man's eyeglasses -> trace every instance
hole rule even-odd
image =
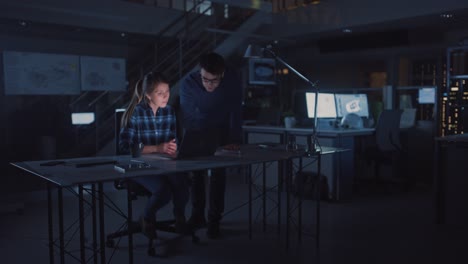
[[[211,79],[205,77],[201,75],[202,82],[215,85],[216,84],[218,84],[221,80],[221,78],[219,77]]]

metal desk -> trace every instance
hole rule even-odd
[[[88,203],[91,205],[93,214],[93,254],[94,262],[98,263],[97,252],[100,256],[101,263],[105,263],[104,202],[103,183],[123,179],[129,179],[135,177],[147,175],[160,175],[179,172],[185,172],[218,168],[237,167],[276,161],[291,163],[293,159],[302,157],[305,153],[298,151],[286,151],[285,147],[280,146],[272,149],[261,148],[256,145],[242,145],[241,150],[241,155],[227,155],[204,157],[182,160],[163,160],[154,155],[143,155],[139,160],[149,163],[153,169],[123,173],[118,172],[113,168],[114,164],[108,164],[78,168],[72,165],[81,162],[93,162],[97,160],[109,160],[122,163],[128,162],[131,158],[130,156],[113,156],[69,159],[61,160],[66,163],[53,166],[41,166],[45,161],[29,161],[10,163],[20,169],[44,179],[47,183],[49,243],[49,251],[50,263],[55,263],[54,248],[57,244],[54,240],[54,214],[52,194],[54,186],[57,190],[58,206],[59,251],[61,264],[65,262],[65,254],[72,254],[65,249],[64,232],[63,205],[63,190],[78,186],[79,213],[80,256],[72,256],[83,263],[86,262],[84,211],[85,200],[83,194],[85,185],[92,185],[92,201]],[[252,189],[250,185],[249,192],[249,237],[251,237],[252,215]],[[287,195],[287,215],[286,240],[287,246],[289,241],[289,215],[290,211],[289,194],[288,190]],[[133,263],[132,242],[132,236],[129,235],[129,263]],[[317,249],[319,244],[319,207],[317,203]],[[131,201],[128,205],[128,221],[132,220],[132,214]],[[287,185],[291,183],[292,171],[285,176]],[[323,148],[324,153],[333,153],[340,150]],[[96,217],[96,196],[98,202],[99,218]],[[97,235],[99,225],[99,244]],[[320,158],[321,153],[316,153]],[[249,181],[251,186],[251,176]]]
[[[347,129],[336,128],[336,129],[329,128],[317,131],[317,141],[315,144],[330,146],[337,148],[351,150],[344,153],[340,153],[324,160],[321,172],[328,177],[329,187],[330,199],[340,201],[352,198],[352,190],[354,183],[354,176],[356,169],[356,163],[358,156],[361,139],[374,134],[375,128]],[[262,135],[274,135],[279,136],[278,143],[285,144],[289,136],[292,135],[298,138],[297,142],[302,143],[298,140],[304,139],[303,144],[308,145],[307,141],[312,141],[309,139],[313,134],[313,128],[286,128],[282,126],[253,126],[243,125],[244,139],[244,143],[256,143],[254,138],[255,134],[260,134],[260,139],[268,137]],[[281,171],[282,167],[277,170]]]

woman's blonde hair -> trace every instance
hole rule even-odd
[[[149,94],[153,92],[157,85],[161,83],[169,83],[166,77],[162,73],[158,72],[150,72],[144,76],[143,79],[138,80],[135,86],[133,94],[128,106],[127,106],[126,110],[122,116],[121,123],[121,127],[126,127],[130,119],[137,104],[141,102],[142,99],[147,100],[145,94]]]

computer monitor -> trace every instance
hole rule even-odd
[[[318,93],[318,97],[317,102],[318,102],[317,109],[317,118],[336,118],[337,114],[334,93]],[[307,92],[306,97],[307,113],[309,118],[314,118],[315,102],[315,92]]]
[[[349,113],[353,113],[359,116],[364,117],[369,117],[369,108],[368,103],[367,94],[335,94],[336,103],[337,107],[337,113],[338,117],[342,117]]]
[[[422,87],[424,88],[419,88],[418,93],[418,100],[419,104],[434,104],[436,100],[436,89],[433,87]]]
[[[297,127],[301,127],[312,128],[314,125],[314,118],[308,118],[306,99],[305,93],[310,92],[310,89],[306,90],[298,90],[294,91],[293,100],[293,106],[292,106],[296,120],[296,125]]]

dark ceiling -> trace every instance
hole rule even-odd
[[[333,50],[332,43],[339,41],[349,41],[349,45],[370,45],[375,42],[386,42],[404,43],[405,41],[418,42],[418,40],[435,43],[443,38],[449,32],[468,32],[468,9],[463,9],[450,12],[450,17],[445,17],[440,14],[436,14],[393,21],[348,27],[353,32],[349,33],[342,32],[346,28],[319,32],[305,32],[301,35],[287,38],[300,45],[303,43],[317,43],[328,44]],[[7,35],[37,37],[51,39],[57,39],[107,43],[131,46],[139,46],[151,43],[155,40],[155,35],[140,34],[116,31],[64,25],[23,20],[8,18],[0,18],[0,33]],[[274,25],[262,27],[262,35],[274,34]],[[468,34],[461,33],[459,37],[462,40],[468,37]]]
[[[72,26],[60,24],[46,23],[34,21],[0,18],[0,33],[9,36],[15,36],[30,37],[61,40],[80,41],[103,43],[108,43],[116,45],[137,46],[154,42],[155,36],[153,35],[141,34],[91,28]]]

